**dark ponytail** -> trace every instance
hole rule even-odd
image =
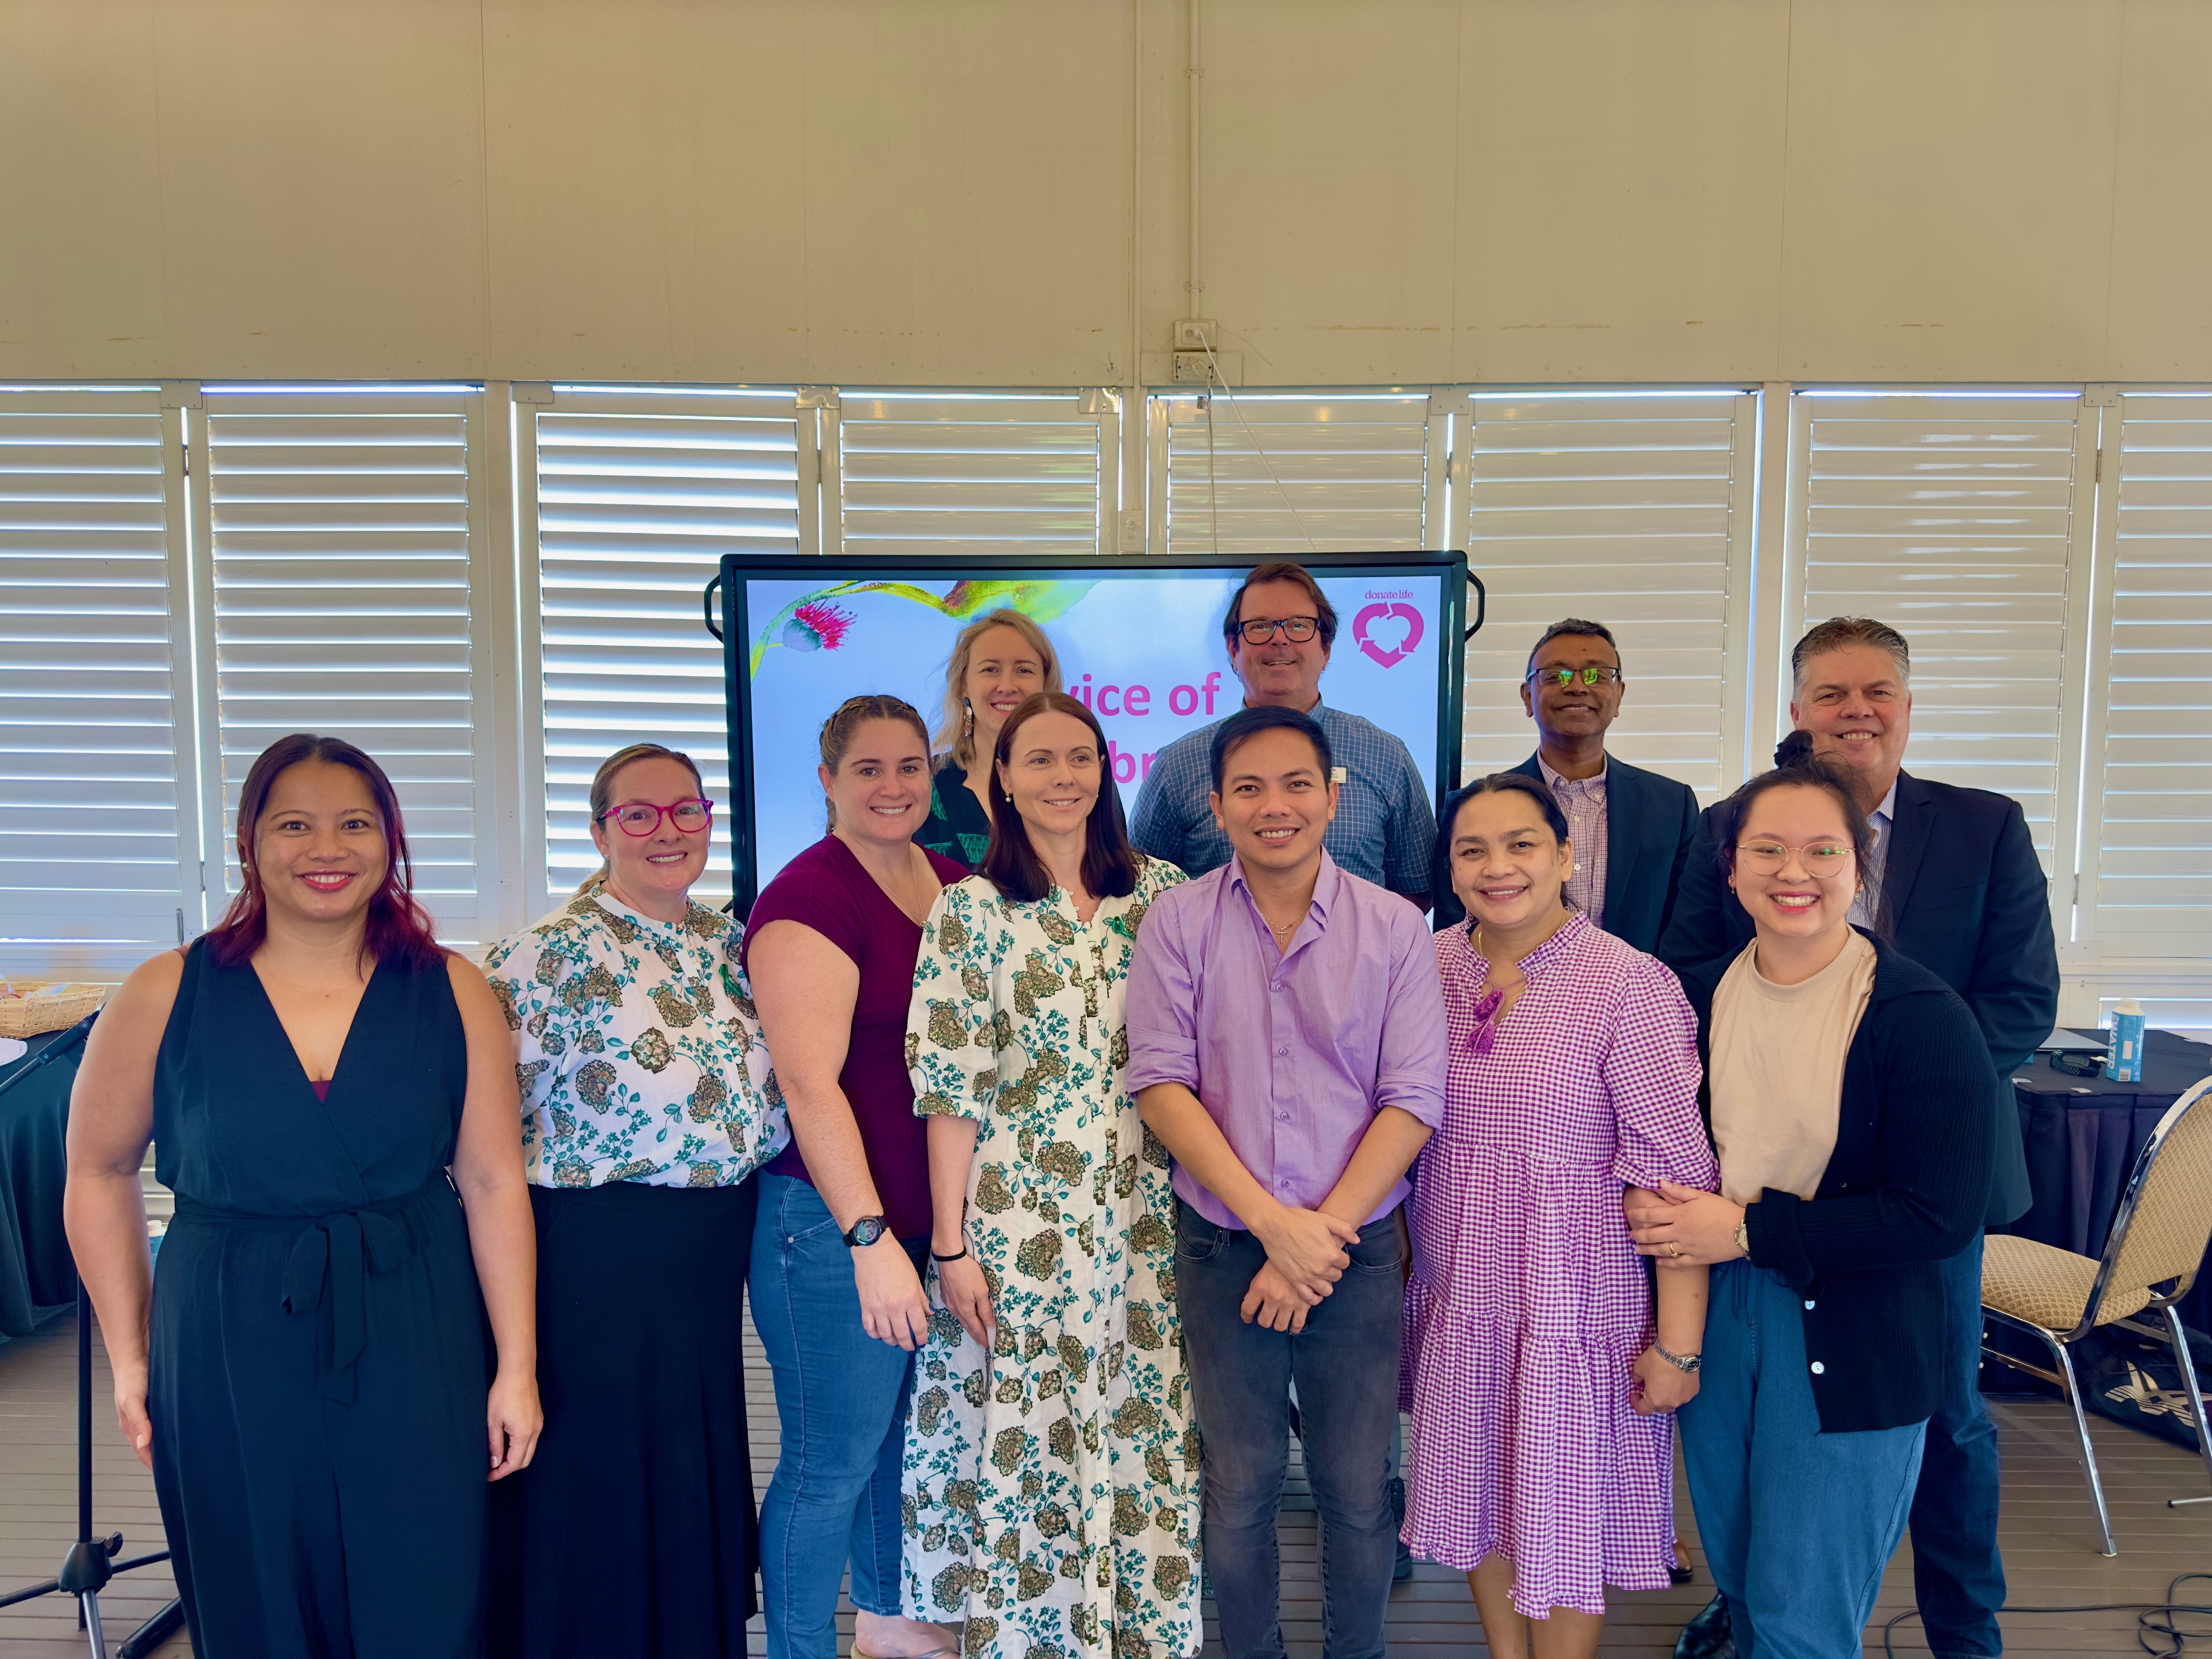
[[[1778,769],[1812,761],[1814,755],[1812,734],[1800,727],[1792,731],[1775,747],[1773,760],[1774,767]]]

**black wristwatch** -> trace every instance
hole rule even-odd
[[[860,1248],[872,1245],[879,1240],[888,1231],[884,1218],[879,1214],[860,1218],[851,1229],[842,1235],[848,1246]]]

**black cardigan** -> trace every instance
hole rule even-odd
[[[1936,1264],[1963,1251],[1980,1231],[1994,1150],[1987,1045],[1967,1005],[1934,974],[1878,939],[1871,999],[1846,1054],[1836,1146],[1813,1200],[1770,1188],[1746,1209],[1751,1264],[1777,1272],[1802,1298],[1805,1350],[1823,1433],[1905,1426],[1929,1418],[1939,1405],[1944,1313]],[[1709,1069],[1713,994],[1730,962],[1716,960],[1683,972],[1682,986],[1699,1019],[1699,1055]],[[1710,1136],[1710,1084],[1699,1091]]]

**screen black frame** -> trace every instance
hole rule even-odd
[[[704,596],[710,624],[719,605],[726,698],[726,734],[732,799],[728,805],[733,913],[744,916],[757,896],[757,852],[755,833],[755,782],[750,740],[750,675],[745,672],[751,628],[744,594],[750,580],[867,580],[895,575],[921,580],[1060,575],[1071,571],[1123,571],[1152,574],[1249,572],[1267,561],[1243,556],[1073,554],[902,556],[884,554],[808,556],[727,553]],[[1463,550],[1426,550],[1416,552],[1365,551],[1309,555],[1297,562],[1317,576],[1394,571],[1439,580],[1442,590],[1436,802],[1437,808],[1461,782],[1468,565]]]

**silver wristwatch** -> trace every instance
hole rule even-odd
[[[1701,1355],[1679,1355],[1672,1352],[1655,1339],[1652,1346],[1655,1352],[1666,1362],[1684,1373],[1695,1374],[1700,1370]]]

